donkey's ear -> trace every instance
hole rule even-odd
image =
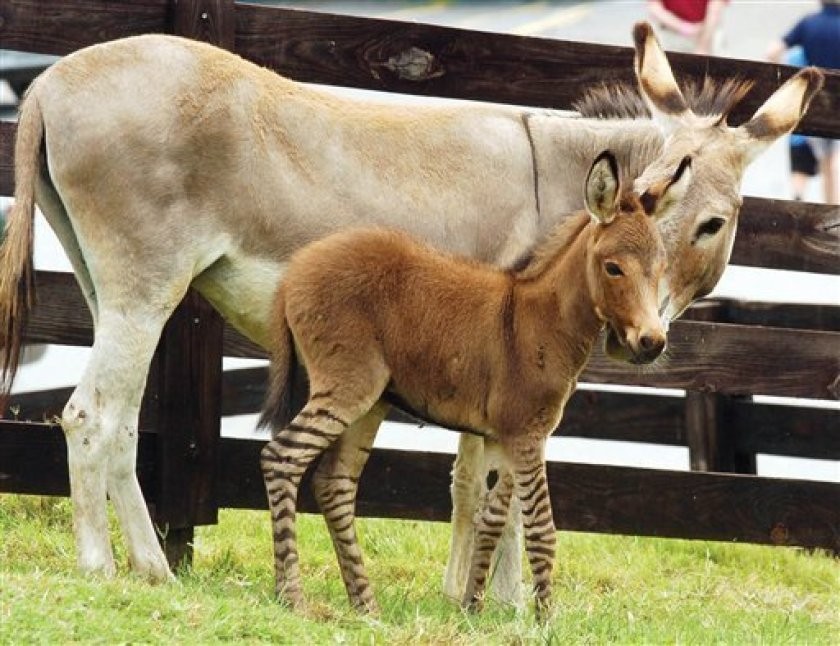
[[[652,216],[657,220],[666,217],[670,212],[672,207],[683,199],[690,185],[692,172],[691,167],[693,159],[689,156],[684,156],[671,178],[666,181],[651,187],[640,196],[640,201],[646,214]]]
[[[584,201],[586,209],[590,216],[603,224],[607,224],[614,219],[616,212],[616,203],[619,192],[619,170],[617,161],[614,155],[608,150],[601,153],[595,160],[586,177]]]
[[[815,67],[808,67],[801,70],[786,82],[766,100],[751,119],[737,129],[746,138],[746,165],[752,161],[778,138],[792,131],[804,115],[814,95],[822,88],[824,81],[824,74]]]
[[[658,123],[667,129],[673,128],[680,118],[690,114],[687,103],[675,80],[671,68],[650,24],[646,22],[639,22],[634,25],[633,32],[635,47],[634,67],[641,93],[649,107],[653,117]]]

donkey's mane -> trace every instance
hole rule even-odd
[[[636,87],[628,83],[608,85],[604,83],[599,86],[588,89],[581,98],[572,105],[583,117],[602,119],[651,119],[650,110]],[[717,81],[706,76],[701,85],[691,79],[685,83],[682,92],[689,107],[697,116],[717,116],[726,117],[751,89],[754,81],[737,78]]]
[[[542,274],[548,266],[574,242],[591,220],[590,216],[584,211],[580,211],[562,220],[533,251],[518,261],[513,268],[514,275],[520,280],[531,280]]]

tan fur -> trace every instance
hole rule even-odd
[[[819,85],[819,71],[802,71],[773,95],[750,127],[728,128],[711,116],[661,114],[667,98],[679,92],[651,31],[637,51],[637,73],[655,120],[603,121],[510,107],[463,104],[451,106],[385,105],[341,98],[283,78],[222,50],[173,36],[145,35],[97,45],[68,55],[37,79],[22,105],[16,152],[16,206],[11,210],[0,266],[0,323],[8,389],[18,358],[25,313],[31,302],[32,195],[66,251],[94,320],[95,342],[86,369],[61,418],[67,441],[77,552],[82,570],[111,574],[116,570],[107,529],[106,498],[113,500],[134,570],[157,581],[171,578],[135,476],[137,413],[151,356],[165,321],[192,284],[237,328],[257,343],[268,344],[271,292],[294,251],[335,231],[359,225],[398,228],[438,248],[505,267],[530,254],[569,213],[580,208],[583,179],[597,152],[610,147],[640,194],[668,179],[681,159],[689,155],[696,161],[690,192],[660,229],[669,260],[663,293],[664,319],[670,320],[715,284],[727,262],[737,224],[738,188],[746,164],[784,128],[793,128]],[[481,446],[458,458],[453,501],[454,540],[459,554],[468,554],[475,498],[457,498],[458,490],[480,490],[484,479]],[[369,416],[338,443],[336,451],[362,451],[376,416]],[[461,596],[463,564],[452,563],[446,577],[447,594]],[[322,462],[341,471],[364,462],[359,456],[341,453]],[[717,235],[697,235],[713,217],[726,220]],[[520,578],[515,570],[495,577],[515,584]],[[626,355],[626,348],[612,335],[611,351]],[[471,478],[477,487],[460,487]]]
[[[652,361],[665,346],[664,332],[659,321],[657,295],[666,255],[654,222],[633,193],[618,200],[618,176],[614,161],[603,155],[594,164],[587,183],[588,208],[602,223],[594,223],[584,211],[558,230],[523,272],[506,272],[481,263],[443,254],[397,231],[361,229],[338,233],[296,252],[277,294],[272,322],[272,376],[263,422],[276,421],[292,339],[309,375],[311,396],[303,411],[285,428],[274,428],[274,438],[261,455],[275,531],[278,593],[295,607],[302,602],[294,537],[294,508],[298,482],[307,465],[380,399],[397,402],[408,410],[444,426],[478,434],[501,447],[505,460],[498,484],[486,506],[479,530],[466,604],[479,605],[499,522],[505,524],[507,507],[514,492],[523,504],[527,541],[539,611],[549,600],[554,534],[544,474],[544,442],[556,426],[600,329],[607,323],[641,361]],[[321,502],[335,541],[342,572],[353,606],[370,610],[375,606],[354,537],[341,535],[352,530],[352,501],[336,504],[330,499]],[[657,197],[663,209],[652,207],[659,217],[678,200],[688,182],[686,163]],[[610,265],[623,273],[610,275]]]

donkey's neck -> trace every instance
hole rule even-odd
[[[539,113],[531,115],[527,122],[532,136],[539,197],[539,239],[571,212],[579,210],[583,205],[583,184],[593,159],[601,152],[608,149],[614,154],[623,173],[623,181],[635,179],[660,154],[664,139],[660,130],[652,121],[644,119],[608,120],[586,119]]]

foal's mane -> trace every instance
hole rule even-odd
[[[580,211],[562,220],[534,250],[534,251],[517,261],[512,270],[517,279],[524,280],[531,280],[541,275],[545,270],[558,256],[562,255],[584,230],[592,218],[584,211]]]
[[[604,83],[599,86],[587,89],[581,98],[572,105],[585,118],[610,119],[651,119],[651,114],[647,105],[635,85],[624,83],[609,85]],[[716,81],[707,76],[703,80],[702,85],[692,80],[687,81],[683,88],[683,94],[690,109],[698,116],[720,116],[725,118],[753,87],[753,81],[740,78],[734,78],[723,81]]]

